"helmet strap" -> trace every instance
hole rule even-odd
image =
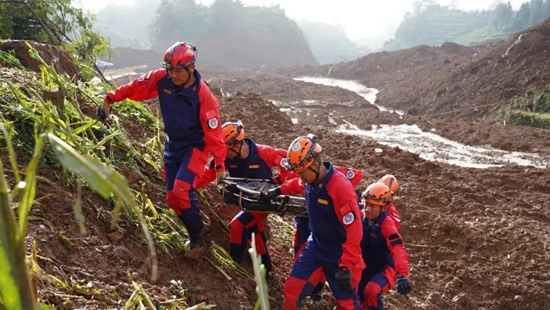
[[[238,151],[236,151],[232,148],[231,148],[228,150],[236,154],[236,158],[241,158],[242,149],[244,141],[245,140],[240,140],[239,142],[238,140],[239,146],[239,147]]]
[[[315,184],[319,182],[320,168],[321,168],[319,164],[318,168],[316,170],[312,168],[311,169],[311,165],[306,169],[309,169],[315,173],[315,179],[309,184]]]
[[[189,70],[187,65],[185,68],[184,66],[184,68],[188,74],[188,79],[183,83],[182,87],[183,87],[188,83],[191,78],[191,74],[192,74]]]

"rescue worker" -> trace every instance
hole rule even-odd
[[[391,194],[390,201],[385,208],[388,215],[395,223],[396,228],[399,229],[401,225],[401,220],[400,215],[393,203],[392,204],[393,199],[399,190],[399,185],[397,180],[394,175],[389,174],[384,176],[378,181],[388,186]]]
[[[408,254],[405,249],[403,241],[395,226],[394,221],[390,219],[385,209],[391,199],[391,191],[385,184],[378,182],[368,186],[362,195],[365,207],[363,221],[363,237],[361,243],[362,256],[366,266],[362,273],[361,280],[359,284],[359,295],[362,310],[383,310],[382,299],[382,293],[390,289],[395,285],[398,292],[403,295],[408,294],[412,288],[408,278],[409,272]]]
[[[168,48],[164,56],[163,69],[151,71],[107,94],[103,103],[99,105],[97,113],[98,120],[104,121],[108,117],[111,104],[128,99],[139,101],[150,99],[158,96],[164,125],[164,130],[167,135],[164,151],[164,171],[166,183],[166,196],[169,207],[173,209],[185,226],[189,234],[189,248],[194,249],[202,246],[204,230],[197,199],[194,193],[196,176],[203,173],[211,152],[214,158],[217,180],[221,179],[225,170],[224,165],[226,150],[222,137],[218,100],[212,95],[209,89],[201,79],[199,72],[195,69],[196,55],[196,49],[193,44],[182,42],[177,42]]]
[[[357,288],[361,275],[361,271],[365,266],[360,254],[360,242],[362,238],[362,230],[357,197],[353,187],[347,178],[341,173],[335,170],[331,163],[321,161],[321,147],[312,134],[296,138],[291,144],[287,152],[287,159],[284,165],[287,169],[298,174],[299,178],[294,179],[261,195],[261,199],[270,201],[282,194],[303,194],[309,219],[309,228],[311,233],[305,247],[297,259],[287,280],[284,285],[284,310],[290,310],[302,307],[305,298],[320,281],[326,278],[335,297],[338,309],[359,309],[357,294]]]
[[[231,177],[272,180],[272,183],[279,185],[294,177],[294,174],[281,167],[281,162],[286,156],[286,151],[268,146],[257,144],[251,139],[245,137],[245,131],[242,122],[240,121],[224,123],[222,127],[224,142],[227,148],[227,157],[225,161],[225,167]],[[257,253],[261,255],[262,261],[266,268],[268,280],[271,276],[272,266],[267,247],[265,235],[265,223],[268,213],[258,212],[249,212],[241,211],[230,221],[230,255],[237,263],[241,264],[252,234],[255,233],[255,241]],[[210,183],[214,178],[209,169],[203,182]]]
[[[294,253],[293,262],[296,262],[302,250],[304,249],[310,234],[309,225],[309,217],[297,216],[294,218],[295,228],[293,243]],[[336,166],[333,166],[335,170],[340,172],[345,175],[347,179],[351,182],[352,186],[355,187],[360,183],[363,177],[363,174],[361,170]],[[311,292],[309,296],[313,301],[321,301],[321,292],[325,285],[326,280],[322,279]],[[356,194],[359,198],[362,192],[359,190],[355,190]]]

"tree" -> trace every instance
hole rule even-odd
[[[520,31],[529,27],[530,17],[531,16],[529,3],[523,3],[520,8],[518,12],[515,15],[514,21],[513,24],[513,30],[516,31]]]
[[[494,13],[492,22],[492,26],[493,26],[495,30],[500,31],[506,30],[505,28],[509,25],[512,19],[513,15],[513,11],[510,2],[506,3],[507,4],[501,3],[497,4],[495,8],[494,9]]]
[[[544,15],[543,4],[543,0],[531,0],[530,5],[530,13],[531,13],[529,22],[529,26],[532,26],[541,22],[547,18],[547,17],[549,17]]]
[[[206,28],[209,24],[208,11],[204,6],[196,4],[194,0],[162,0],[156,12],[155,18],[149,27],[149,31],[151,42],[155,45],[161,44],[165,45],[169,42],[180,41],[195,42],[206,30]]]
[[[545,0],[542,11],[543,12],[543,16],[545,16],[545,18],[550,18],[550,0]]]
[[[31,40],[63,47],[78,61],[82,62],[82,77],[90,77],[95,74],[85,68],[95,68],[96,74],[100,74],[95,65],[96,57],[104,54],[110,45],[100,34],[92,30],[94,18],[85,14],[81,9],[72,6],[72,0],[0,0],[0,4],[10,15],[0,15],[0,33],[3,37],[22,40]]]
[[[114,46],[118,47],[122,46],[126,47],[145,48],[150,46],[150,38],[148,32],[148,28],[155,16],[154,14],[159,6],[159,0],[137,0],[133,6],[122,6],[116,3],[111,3],[104,7],[97,15],[97,21],[94,27],[103,34],[110,37]]]
[[[245,17],[246,13],[244,9],[244,5],[238,0],[216,0],[210,8],[211,15],[212,21],[212,29],[217,30],[226,30],[232,28],[239,23],[240,20]]]
[[[434,0],[419,0],[413,3],[413,14],[417,16],[421,14],[425,9],[431,6],[437,5],[437,2]]]

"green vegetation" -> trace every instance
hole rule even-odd
[[[26,265],[26,231],[28,220],[39,220],[56,229],[39,215],[29,215],[32,206],[40,204],[35,198],[38,182],[55,183],[38,175],[38,171],[49,171],[48,166],[60,164],[65,168],[60,175],[54,173],[54,178],[70,187],[76,187],[78,197],[73,209],[82,234],[86,234],[80,197],[83,190],[93,190],[99,193],[112,208],[110,217],[112,230],[124,230],[117,223],[122,220],[130,224],[124,227],[140,226],[144,232],[143,241],[149,248],[152,272],[152,282],[156,281],[156,248],[168,255],[176,249],[186,250],[187,233],[172,210],[158,209],[152,202],[143,188],[131,188],[127,181],[117,170],[129,169],[137,173],[150,185],[160,184],[159,173],[162,164],[161,123],[157,116],[140,103],[128,101],[117,106],[109,127],[87,116],[83,111],[94,111],[100,99],[101,88],[109,88],[103,83],[75,82],[57,73],[42,60],[32,46],[29,53],[40,61],[41,74],[14,68],[0,68],[0,73],[3,77],[0,87],[0,127],[3,138],[0,142],[0,222],[5,224],[0,225],[0,308],[11,309],[27,309],[48,308],[46,304],[38,305],[38,280],[45,281],[72,293],[114,304],[121,298],[114,288],[89,288],[78,283],[72,284],[47,274],[36,265],[36,259],[49,259],[35,255]],[[254,278],[230,259],[228,253],[222,248],[214,244],[208,262],[227,277],[225,270],[237,270],[237,274],[249,279]],[[135,291],[126,304],[125,309],[141,308],[156,309],[141,286],[134,282]],[[54,233],[60,242],[70,251],[73,245],[73,239],[60,229]],[[188,305],[181,299],[159,304],[166,309],[186,309]],[[4,158],[8,158],[14,181],[11,185],[5,177]],[[44,95],[53,93],[62,97],[61,104],[44,99]],[[134,124],[151,129],[140,133],[128,129]],[[1,58],[17,63],[8,53],[2,53]],[[191,309],[211,309],[209,305],[201,304]],[[162,191],[162,186],[156,185],[156,191]],[[19,212],[16,220],[14,211]],[[23,164],[29,162],[24,169]]]
[[[53,45],[60,46],[71,54],[79,64],[81,77],[90,78],[98,73],[94,63],[98,56],[104,54],[109,48],[109,42],[98,33],[92,30],[94,21],[93,17],[87,15],[80,9],[73,6],[73,0],[36,0],[32,1],[22,0],[14,0],[12,1],[0,1],[0,38],[8,38],[18,40],[32,40]]]
[[[137,0],[133,6],[122,5],[112,2],[108,4],[97,14],[94,28],[102,35],[109,38],[114,47],[128,47],[145,49],[150,47],[149,35],[147,28],[154,18],[154,13],[159,7],[160,1],[156,0]]]
[[[208,35],[215,36],[232,35],[241,40],[244,32],[251,29],[258,31],[271,31],[273,36],[283,36],[290,40],[294,38],[303,39],[303,35],[297,25],[285,15],[284,11],[278,6],[267,7],[245,6],[238,0],[217,0],[209,7],[198,4],[193,0],[162,0],[156,12],[156,16],[150,26],[150,36],[152,44],[179,41],[183,38],[188,41],[195,42]]]
[[[435,46],[447,41],[454,42],[464,45],[472,45],[502,39],[512,34],[525,29],[541,22],[550,16],[550,0],[532,0],[523,4],[518,11],[514,11],[509,3],[498,2],[490,10],[476,11],[463,11],[450,6],[445,6],[438,4],[433,0],[422,0],[415,3],[412,12],[407,13],[397,30],[394,39],[385,42],[384,49],[389,51],[421,45],[428,45]]]
[[[550,85],[548,85],[542,89],[532,89],[522,96],[513,99],[511,105],[500,110],[495,119],[496,121],[500,121],[509,124],[532,126],[541,128],[550,129]]]

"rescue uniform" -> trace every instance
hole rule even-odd
[[[278,149],[268,146],[257,144],[250,138],[244,138],[242,142],[247,144],[249,148],[249,153],[246,159],[238,157],[225,159],[225,166],[227,171],[231,177],[272,180],[273,184],[279,185],[285,182],[290,178],[295,177],[295,174],[281,167],[281,162],[286,156],[286,150]],[[257,251],[262,257],[262,261],[268,271],[272,271],[272,265],[267,248],[265,234],[265,220],[269,214],[261,212],[249,212],[241,211],[234,217],[230,223],[230,255],[238,264],[242,263],[246,249],[253,233],[255,233],[255,243]],[[211,168],[200,181],[201,185],[205,185],[215,179],[215,171]]]
[[[395,225],[397,229],[399,229],[401,225],[401,220],[400,215],[395,206],[391,203],[387,205],[385,209],[386,209],[388,216],[389,217],[393,220]]]
[[[293,261],[295,262],[304,248],[310,234],[309,223],[309,217],[300,217],[298,216],[294,218],[295,225],[295,229],[293,242],[294,254]],[[363,174],[361,170],[354,169],[334,166],[334,170],[335,169],[345,175],[351,183],[353,187],[356,187],[361,181],[363,177]],[[318,295],[323,290],[326,280],[321,279],[318,285],[312,290],[311,295]]]
[[[280,186],[281,193],[287,195],[304,194],[309,221],[309,228],[311,232],[305,247],[297,259],[288,279],[284,285],[284,310],[296,309],[317,284],[326,278],[333,293],[340,309],[359,309],[357,294],[357,289],[364,263],[361,257],[360,246],[362,231],[357,197],[353,187],[347,178],[333,167],[330,162],[322,163],[328,170],[326,175],[317,185],[305,184],[298,177]],[[340,267],[345,267],[350,271],[352,279],[352,291],[346,291],[337,288],[335,275]]]
[[[382,293],[390,289],[394,286],[397,273],[405,276],[409,276],[409,270],[408,255],[405,249],[403,241],[397,229],[393,220],[389,217],[387,212],[383,211],[380,216],[376,221],[371,221],[364,217],[362,221],[363,223],[363,238],[361,242],[361,249],[366,268],[363,270],[361,280],[359,284],[359,295],[362,310],[379,310],[383,309],[382,300]]]
[[[280,166],[281,162],[286,156],[286,150],[277,149],[267,146],[255,144],[252,139],[246,138],[242,141],[249,146],[249,154],[247,158],[227,158],[225,161],[226,168],[231,177],[238,177],[258,179],[272,179],[273,183],[279,185],[286,181],[291,174],[290,172]],[[272,264],[268,252],[266,243],[264,223],[269,213],[255,212],[247,212],[241,211],[234,217],[230,223],[230,254],[233,259],[240,264],[242,260],[252,233],[255,233],[255,242],[257,253],[261,255],[263,264],[268,272],[272,270]]]
[[[196,176],[204,173],[207,161],[211,152],[218,171],[223,171],[226,148],[223,142],[219,111],[219,103],[202,80],[198,71],[194,69],[195,82],[187,88],[175,85],[165,69],[159,69],[143,75],[132,82],[121,86],[106,96],[111,103],[128,99],[139,101],[150,99],[158,96],[164,125],[164,130],[167,135],[164,151],[164,174],[166,182],[166,195],[168,204],[180,218],[188,231],[191,243],[197,242],[203,226],[197,200],[194,194]]]

